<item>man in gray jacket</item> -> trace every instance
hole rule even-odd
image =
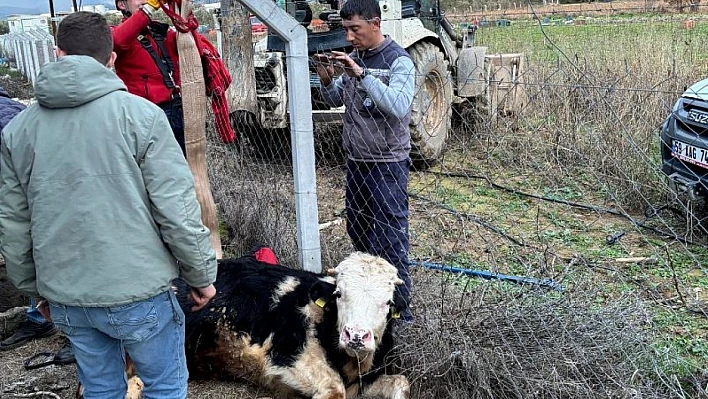
[[[171,289],[171,281],[179,276],[190,285],[195,310],[204,306],[215,293],[216,262],[208,231],[201,222],[192,176],[163,111],[148,101],[128,93],[122,81],[109,69],[115,60],[110,30],[104,17],[94,13],[78,12],[64,18],[57,31],[58,62],[44,66],[35,83],[37,102],[9,123],[3,131],[0,166],[0,250],[6,259],[9,278],[22,291],[49,304],[43,311],[71,340],[86,398],[121,398],[125,395],[124,352],[128,353],[145,385],[144,398],[186,398],[187,371],[184,350],[184,316]]]

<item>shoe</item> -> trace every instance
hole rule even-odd
[[[24,321],[14,334],[1,342],[0,343],[0,352],[17,348],[35,339],[48,337],[58,332],[58,330],[54,324],[50,322],[38,323],[31,321]]]
[[[70,341],[67,339],[65,339],[65,343],[57,352],[54,357],[54,362],[60,364],[68,364],[76,362],[72,349]]]

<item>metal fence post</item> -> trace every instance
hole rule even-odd
[[[39,51],[38,47],[41,43],[39,39],[35,35],[31,30],[28,34],[31,38],[30,45],[31,50],[32,62],[34,66],[33,72],[30,80],[34,83],[39,72],[40,66],[41,66],[39,58]]]
[[[49,33],[38,30],[32,30],[25,32],[13,33],[0,36],[1,54],[8,59],[8,66],[10,60],[14,60],[14,67],[28,80],[34,83],[43,65],[49,62],[55,61],[56,57],[53,51],[54,43],[54,39]]]
[[[315,162],[311,97],[310,88],[306,29],[282,9],[277,6],[275,2],[258,0],[238,0],[241,4],[254,14],[286,42],[288,103],[291,130],[297,236],[299,262],[305,270],[317,272],[322,271],[320,240],[318,225],[318,211],[316,189]]]
[[[22,40],[23,56],[23,63],[25,67],[24,73],[25,77],[32,80],[32,83],[34,83],[34,80],[30,78],[34,75],[34,67],[31,56],[30,43],[27,39],[27,35],[23,32],[21,35]]]

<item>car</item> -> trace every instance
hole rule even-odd
[[[662,171],[667,177],[670,188],[679,195],[686,196],[691,200],[707,199],[708,195],[708,78],[692,85],[686,90],[675,104],[670,114],[662,125],[661,130],[661,145]]]
[[[250,17],[250,21],[251,29],[252,33],[264,33],[268,30],[267,29],[266,25],[261,22],[258,18],[257,16],[253,15],[251,16]]]

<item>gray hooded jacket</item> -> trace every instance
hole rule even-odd
[[[38,103],[32,105],[10,122],[3,131],[0,166],[0,250],[5,257],[9,277],[19,289],[30,295],[40,295],[59,304],[78,306],[113,306],[145,299],[170,289],[171,280],[180,275],[190,286],[203,287],[213,282],[216,275],[215,253],[210,246],[208,229],[202,225],[191,173],[162,110],[148,101],[128,93],[123,83],[113,72],[88,56],[65,56],[55,63],[44,66],[36,81],[35,90]]]

